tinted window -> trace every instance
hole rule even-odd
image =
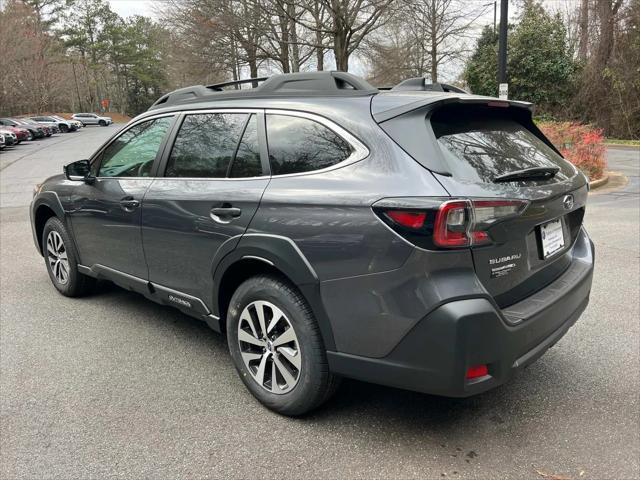
[[[236,150],[241,135],[248,116],[247,114],[213,113],[187,115],[178,133],[167,165],[166,176],[171,177],[197,177],[220,178],[227,176],[227,170]]]
[[[172,117],[163,117],[138,124],[132,127],[121,135],[108,146],[102,154],[102,159],[99,171],[99,177],[133,177],[148,176],[161,144],[172,121]]]
[[[451,108],[436,112],[431,119],[431,124],[446,161],[454,177],[462,180],[474,182],[492,182],[495,177],[507,173],[533,167],[560,167],[561,171],[555,176],[555,180],[562,180],[572,175],[573,169],[551,148],[539,137],[509,116],[508,112],[493,111],[490,109],[477,107],[472,110],[457,108]]]
[[[269,152],[272,174],[276,175],[311,171],[328,167],[343,161],[350,156],[352,151],[350,145],[343,139],[331,130],[318,122],[304,118],[282,115],[267,115],[267,131]]]
[[[239,145],[237,152],[232,164],[229,177],[253,177],[262,175],[262,168],[259,149],[257,126],[257,117],[253,113],[248,123]]]

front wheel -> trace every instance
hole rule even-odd
[[[105,126],[107,125],[105,121],[104,120],[100,120],[99,123],[99,125],[104,127]]]
[[[258,276],[249,279],[240,285],[232,297],[227,316],[227,336],[230,353],[234,364],[246,387],[265,406],[281,414],[295,416],[309,412],[326,401],[335,390],[339,379],[330,373],[323,343],[318,327],[310,307],[296,288],[273,276]]]
[[[69,127],[67,125],[61,124],[59,128],[62,133],[68,133],[69,131]]]
[[[90,291],[95,283],[95,279],[78,272],[78,256],[71,239],[63,223],[56,217],[52,217],[46,222],[43,232],[42,243],[47,270],[51,280],[56,289],[65,296],[76,297],[84,295]]]

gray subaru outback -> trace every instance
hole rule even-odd
[[[226,334],[232,360],[247,389],[268,408],[287,415],[302,415],[326,401],[342,376],[442,396],[465,397],[496,387],[539,357],[568,331],[588,304],[594,264],[594,247],[582,225],[589,184],[584,175],[568,163],[533,123],[531,104],[471,95],[454,87],[412,78],[388,90],[376,89],[360,78],[340,71],[280,75],[248,81],[253,88],[241,88],[243,82],[184,88],[165,95],[105,143],[90,159],[76,161],[37,187],[30,210],[34,239],[54,286],[65,296],[79,296],[90,292],[97,279],[105,279],[205,321],[212,329]]]

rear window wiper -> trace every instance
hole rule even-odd
[[[555,176],[559,172],[560,168],[558,167],[534,167],[515,171],[497,176],[493,179],[494,183],[522,180],[545,179],[549,179]]]

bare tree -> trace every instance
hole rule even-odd
[[[461,59],[469,49],[468,42],[474,35],[474,24],[486,9],[486,5],[478,7],[471,7],[460,0],[401,0],[397,8],[390,12],[391,17],[382,31],[368,43],[368,57],[373,69],[378,75],[395,81],[393,73],[393,64],[389,64],[389,58],[396,58],[398,62],[397,73],[402,73],[402,78],[409,76],[430,76],[433,83],[438,82],[440,65]]]
[[[396,0],[298,0],[298,4],[306,14],[294,19],[303,27],[316,34],[315,43],[310,44],[318,49],[328,48],[323,44],[323,36],[329,38],[331,42],[330,47],[334,53],[337,70],[348,71],[350,57],[368,35],[383,25],[383,16]],[[323,11],[327,13],[327,21],[322,21]]]

